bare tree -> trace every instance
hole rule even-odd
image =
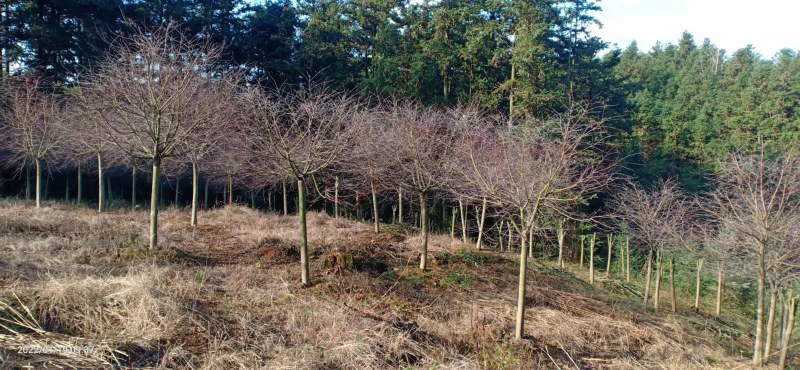
[[[599,123],[584,120],[586,111],[578,107],[583,112],[571,111],[549,123],[534,122],[508,129],[498,127],[493,130],[483,130],[492,134],[483,140],[475,142],[467,156],[472,164],[463,177],[481,191],[472,196],[478,199],[487,198],[490,203],[512,215],[521,240],[519,279],[515,337],[521,340],[524,330],[525,291],[527,270],[526,258],[529,235],[540,227],[537,222],[545,211],[564,216],[573,215],[572,208],[590,193],[606,187],[612,179],[610,162],[597,157],[598,149],[589,138],[603,136]]]
[[[128,157],[125,162],[125,166],[131,170],[131,209],[134,210],[136,209],[137,201],[137,175],[142,169],[144,161],[140,158]]]
[[[66,179],[65,184],[69,186],[69,177],[71,169],[75,169],[76,179],[76,203],[81,204],[83,201],[83,173],[87,164],[91,158],[87,156],[80,146],[71,141],[69,137],[70,132],[68,131],[69,127],[64,127],[68,129],[61,133],[63,145],[59,145],[54,151],[53,156],[57,158],[56,162],[60,170],[63,171]],[[68,110],[65,113],[64,125],[68,126],[73,122],[74,110]],[[66,196],[67,200],[69,200],[69,196]]]
[[[722,225],[717,224],[718,219],[714,218],[707,225],[703,234],[704,238],[702,255],[716,263],[716,268],[717,282],[715,312],[716,316],[721,316],[724,286],[726,280],[734,278],[749,278],[756,274],[757,267],[748,260],[752,258],[746,249],[741,248],[741,245],[746,242],[738,235]]]
[[[0,146],[10,154],[5,160],[8,165],[24,165],[29,162],[34,163],[36,176],[35,195],[36,207],[40,209],[42,198],[42,174],[45,159],[59,144],[63,136],[61,132],[63,115],[63,107],[61,99],[55,93],[43,91],[44,87],[40,78],[34,77],[6,78],[0,86],[0,98],[3,106],[0,110]]]
[[[131,157],[146,159],[152,162],[152,173],[150,219],[150,249],[157,248],[158,203],[159,181],[161,160],[176,155],[196,129],[209,121],[208,111],[197,107],[213,106],[220,95],[214,93],[220,86],[217,65],[222,49],[204,38],[193,38],[181,33],[174,24],[152,29],[138,29],[130,35],[114,40],[110,51],[93,71],[89,71],[83,80],[79,95],[83,102],[108,130],[113,143]]]
[[[669,266],[670,300],[672,312],[677,312],[677,293],[675,287],[675,277],[676,255],[683,259],[692,260],[697,263],[696,276],[696,292],[695,296],[697,305],[699,308],[699,298],[702,266],[704,260],[700,257],[703,237],[699,229],[708,226],[704,219],[704,215],[696,200],[688,197],[682,208],[683,212],[678,221],[680,225],[680,229],[675,231],[672,242],[666,245],[664,249],[669,255]]]
[[[478,235],[475,248],[482,249],[484,235],[484,229],[489,202],[486,197],[475,198],[469,195],[482,192],[474,183],[468,180],[467,175],[471,166],[471,161],[468,155],[488,134],[486,130],[496,123],[497,118],[488,116],[475,107],[471,106],[447,108],[444,112],[453,132],[454,142],[453,154],[447,157],[448,175],[447,189],[452,201],[457,203],[458,208],[453,210],[453,219],[451,223],[451,237],[455,235],[455,217],[457,212],[459,216],[462,242],[466,244],[469,228],[468,209],[473,203]]]
[[[800,163],[795,152],[782,156],[770,156],[762,149],[759,154],[750,156],[732,153],[726,161],[720,162],[717,189],[711,196],[714,201],[713,209],[722,226],[727,229],[743,242],[741,247],[745,248],[754,255],[757,266],[757,278],[758,286],[753,363],[760,366],[763,362],[764,344],[764,303],[770,269],[770,257],[793,228],[800,223]]]
[[[674,181],[666,180],[658,183],[649,191],[637,185],[633,184],[615,191],[616,196],[610,200],[610,204],[614,211],[614,216],[622,223],[626,223],[636,244],[647,251],[644,302],[646,304],[649,297],[654,253],[658,252],[659,258],[663,249],[676,244],[677,235],[683,233],[689,211],[689,200]],[[660,287],[660,263],[656,272],[656,298]],[[658,304],[657,297],[654,306]]]
[[[786,229],[785,233],[776,235],[765,257],[767,283],[769,291],[769,309],[766,322],[763,361],[767,363],[772,354],[776,320],[777,316],[778,298],[781,291],[789,289],[800,280],[800,222]]]
[[[209,152],[203,155],[203,171],[211,180],[225,189],[225,196],[224,203],[229,205],[233,204],[234,198],[234,190],[240,188],[254,180],[248,174],[251,168],[251,154],[250,149],[247,144],[247,139],[244,133],[240,129],[229,127],[224,136],[217,138],[214,143]],[[275,159],[270,156],[270,160]]]
[[[190,165],[184,160],[183,156],[173,156],[162,159],[160,170],[160,192],[163,205],[165,196],[163,189],[164,184],[174,189],[173,196],[173,203],[176,208],[179,207],[181,179],[185,178],[190,170]]]
[[[702,213],[698,211],[698,218],[695,226],[691,231],[693,234],[693,242],[688,247],[688,253],[695,262],[695,299],[693,307],[698,311],[700,308],[700,302],[703,272],[707,255],[706,248],[708,244],[709,236],[716,232],[716,228],[711,224],[706,221],[706,217],[702,217]],[[694,202],[697,202],[697,198],[695,198]]]
[[[388,121],[384,116],[386,112],[379,109],[368,111],[363,111],[354,115],[350,136],[353,138],[354,149],[344,153],[346,157],[341,160],[344,171],[354,178],[364,182],[372,199],[372,209],[374,230],[377,234],[380,230],[378,200],[378,192],[384,188],[388,182],[389,167],[387,166],[393,153],[389,150]],[[334,186],[336,191],[334,203],[338,208],[338,177]]]
[[[392,176],[389,180],[395,187],[418,194],[419,206],[420,231],[423,237],[420,253],[420,269],[425,270],[427,266],[428,226],[428,197],[435,191],[446,188],[450,177],[450,168],[448,164],[453,154],[455,135],[444,112],[434,109],[419,107],[413,104],[395,101],[383,108],[382,116],[391,123],[388,133],[387,148],[392,155],[387,165]]]
[[[348,146],[347,137],[347,127],[356,109],[356,104],[350,95],[334,91],[325,85],[312,83],[306,85],[292,86],[285,85],[268,92],[252,89],[245,96],[247,109],[244,120],[250,147],[256,159],[266,159],[274,163],[253,168],[253,172],[264,172],[279,176],[292,175],[297,182],[298,192],[298,208],[300,232],[301,280],[304,286],[310,285],[306,220],[306,201],[307,183],[312,176],[324,170],[336,162]]]
[[[109,136],[109,132],[103,124],[100,116],[96,114],[89,106],[85,106],[86,100],[78,98],[75,102],[75,109],[71,110],[65,135],[73,161],[81,165],[84,161],[91,160],[95,162],[98,181],[98,212],[103,212],[105,205],[107,192],[103,185],[105,181],[104,170],[114,164],[112,149],[113,144]],[[82,167],[78,167],[78,175],[80,180]],[[79,185],[79,193],[83,191]]]
[[[199,174],[207,156],[214,151],[225,138],[237,137],[236,134],[231,133],[232,127],[231,121],[237,116],[235,112],[239,107],[235,104],[238,100],[232,98],[238,94],[237,87],[239,79],[236,75],[228,74],[224,79],[220,79],[214,89],[207,93],[216,95],[216,99],[212,99],[205,104],[192,106],[193,111],[186,112],[187,115],[207,118],[196,126],[189,134],[183,143],[180,152],[184,153],[186,160],[191,164],[192,194],[190,223],[192,227],[197,225],[197,212],[199,193]],[[242,142],[233,143],[228,139],[228,143],[240,146]],[[229,146],[223,150],[237,150]],[[241,167],[233,164],[232,168]]]

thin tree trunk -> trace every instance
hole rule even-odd
[[[589,252],[590,250],[589,257],[590,255],[589,262],[589,276],[590,284],[593,285],[594,283],[594,253],[596,237],[596,233],[593,233],[590,239],[589,246]]]
[[[630,255],[630,248],[629,237],[626,237],[626,241],[625,245],[626,251],[626,282],[630,283],[631,276]]]
[[[797,305],[798,297],[791,297],[791,293],[787,297],[788,301],[785,309],[788,310],[788,319],[785,331],[782,340],[780,355],[779,360],[779,369],[784,370],[786,367],[786,362],[791,338],[797,309]]]
[[[27,164],[25,164],[25,177],[26,181],[25,186],[25,198],[26,202],[30,201],[31,197],[31,183],[30,166]]]
[[[98,212],[102,212],[104,208],[104,188],[103,163],[101,155],[97,153],[98,173]]]
[[[476,244],[476,249],[481,250],[482,249],[483,235],[485,223],[485,219],[487,206],[487,200],[484,196],[482,203],[480,217],[478,224],[478,236]]]
[[[250,191],[251,208],[253,209],[257,208],[255,206],[255,192],[251,190]]]
[[[287,199],[288,199],[286,183],[284,179],[282,182],[283,208],[283,212],[284,216],[288,216],[288,203]]]
[[[700,295],[702,279],[701,275],[703,266],[705,261],[701,258],[696,261],[696,284],[695,301],[694,308],[699,310],[700,300]]]
[[[513,237],[513,231],[510,219],[509,221],[506,222],[506,226],[508,233],[508,239],[507,248],[510,252],[511,249]]]
[[[228,205],[233,205],[233,188],[232,175],[228,175]]]
[[[110,174],[105,176],[106,194],[106,203],[110,203],[113,199],[113,193],[111,183],[111,178]]]
[[[670,280],[671,302],[671,308],[673,313],[677,312],[677,307],[676,296],[675,285],[674,262],[675,262],[673,254],[670,254]]]
[[[358,221],[363,221],[363,214],[362,216],[363,211],[361,205],[361,201],[359,197],[360,194],[356,193],[356,199],[354,207],[355,209],[355,216]]]
[[[398,223],[402,225],[404,223],[403,218],[403,203],[402,188],[398,188]]]
[[[534,233],[529,231],[528,236],[528,254],[531,259],[534,259]]]
[[[521,225],[521,239],[519,277],[518,293],[516,318],[515,339],[519,340],[523,339],[524,331],[525,293],[526,285],[527,265],[526,250],[526,242],[528,230],[527,225],[524,225],[525,216],[523,210],[520,213],[522,225]]]
[[[515,66],[512,60],[511,65],[511,83],[512,87],[509,91],[509,107],[508,128],[512,127],[513,123],[514,115],[514,91],[513,86],[514,88],[515,72]]]
[[[310,278],[308,258],[307,233],[306,214],[306,192],[304,179],[300,178],[297,180],[298,190],[298,208],[300,232],[301,281],[303,286],[309,286],[310,282]]]
[[[339,175],[335,176],[334,191],[334,218],[339,218]]]
[[[82,203],[83,193],[82,170],[82,166],[81,163],[78,163],[77,168],[77,203],[80,204]]]
[[[36,185],[35,192],[35,198],[36,208],[41,208],[42,188],[41,184],[42,170],[41,161],[38,157],[35,160],[35,170],[36,174],[35,187]]]
[[[204,187],[204,209],[208,210],[209,208],[209,181],[206,177]]]
[[[503,241],[504,239],[502,234],[503,232],[503,228],[504,222],[501,220],[499,223],[498,229],[498,233],[499,249],[501,253],[503,250]]]
[[[607,247],[608,251],[607,256],[606,271],[606,278],[610,277],[610,271],[612,259],[612,255],[614,240],[614,235],[612,234],[608,234],[607,237]]]
[[[463,201],[460,197],[458,201],[459,206],[459,210],[461,223],[462,238],[462,242],[466,244],[467,242],[467,216],[466,207],[463,202]]]
[[[584,266],[584,247],[585,235],[580,235],[580,257],[579,266],[581,270]]]
[[[626,257],[625,245],[623,245],[620,241],[619,246],[619,254],[618,258],[619,262],[619,274],[625,275],[625,255]]]
[[[423,242],[420,257],[420,269],[424,271],[427,267],[427,254],[428,244],[427,211],[426,198],[424,193],[420,193],[419,197],[420,205],[420,229],[423,238]]]
[[[758,263],[758,282],[757,301],[756,324],[754,349],[753,360],[752,359],[754,365],[759,366],[763,363],[763,337],[764,315],[764,308],[766,276],[765,258],[766,248],[763,243],[759,246]]]
[[[558,256],[558,268],[563,270],[564,266],[564,262],[563,255],[564,251],[565,233],[564,224],[564,220],[560,220],[557,225],[557,236],[559,249]]]
[[[370,184],[372,196],[373,216],[374,232],[379,234],[380,230],[380,223],[378,211],[377,193],[374,179],[370,179]]]
[[[455,225],[456,215],[457,211],[455,207],[453,207],[451,213],[451,222],[450,233],[450,237],[454,239],[455,237]]]
[[[446,218],[447,212],[447,206],[446,202],[442,199],[441,206],[441,225],[442,231],[443,233],[447,231],[447,226],[446,222],[447,216]]]
[[[649,247],[648,254],[646,265],[646,277],[645,282],[644,301],[645,306],[649,298],[650,286],[652,271],[653,249]]]
[[[175,196],[174,203],[176,210],[179,206],[180,184],[180,176],[176,177]]]
[[[764,362],[768,362],[770,357],[770,353],[772,350],[772,343],[773,339],[776,309],[778,294],[778,290],[776,287],[772,286],[770,290],[770,306],[769,310],[765,336],[764,351],[763,358]]]
[[[152,173],[151,194],[150,217],[150,242],[149,244],[150,250],[155,250],[158,245],[158,239],[157,235],[158,225],[158,205],[159,201],[160,179],[159,181],[161,159],[153,159],[153,166]]]
[[[720,260],[718,263],[718,274],[716,304],[715,312],[716,316],[720,316],[721,314],[722,295],[723,291],[723,264]]]
[[[779,331],[777,335],[779,339],[779,346],[782,342],[782,339],[785,332],[788,321],[788,315],[787,317],[788,312],[786,304],[788,299],[790,298],[788,295],[788,290],[784,290],[784,294],[779,296],[779,303],[778,307],[781,309]]]
[[[131,209],[135,209],[136,203],[136,180],[137,170],[136,166],[133,166],[132,169],[131,196]]]
[[[69,179],[68,172],[65,175],[65,202],[68,203],[70,199],[70,183]]]
[[[191,218],[190,223],[193,227],[197,225],[197,212],[199,184],[198,183],[199,180],[197,164],[193,162],[192,165],[192,197],[191,214]]]
[[[656,311],[659,309],[660,293],[660,288],[662,276],[663,269],[662,262],[662,253],[660,249],[656,252],[656,266],[655,277],[654,300],[654,308]]]

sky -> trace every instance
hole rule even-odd
[[[612,45],[616,44],[623,49],[635,40],[640,50],[647,51],[658,41],[665,43],[677,43],[684,31],[691,33],[699,46],[706,37],[710,39],[712,43],[732,54],[735,50],[752,44],[757,52],[769,60],[779,49],[786,48],[800,50],[800,0],[600,0],[599,5],[604,9],[595,15],[604,27],[596,29],[593,33]]]

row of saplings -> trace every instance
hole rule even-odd
[[[45,82],[33,77],[3,80],[0,140],[6,163],[34,167],[36,204],[40,208],[44,168],[76,168],[79,175],[90,162],[101,185],[108,167],[125,165],[131,169],[135,196],[136,170],[150,173],[150,249],[158,246],[158,211],[162,175],[191,172],[191,225],[197,225],[201,177],[226,186],[230,202],[234,188],[261,189],[281,184],[285,203],[287,181],[297,190],[301,284],[311,285],[306,236],[307,194],[331,200],[337,218],[344,204],[361,205],[364,198],[371,199],[373,216],[379,214],[378,193],[397,195],[397,218],[403,216],[402,204],[415,202],[421,237],[419,268],[426,269],[431,199],[448,199],[460,208],[464,225],[468,206],[479,208],[477,245],[481,246],[487,219],[515,236],[519,249],[519,276],[515,336],[523,339],[527,258],[533,236],[546,228],[546,219],[592,220],[628,232],[624,254],[630,259],[629,247],[646,254],[645,301],[649,298],[653,262],[686,251],[697,257],[699,278],[703,259],[718,261],[720,281],[724,273],[757,276],[758,291],[753,362],[760,365],[772,354],[775,322],[780,321],[780,365],[784,367],[798,298],[788,289],[797,284],[800,261],[800,165],[794,148],[768,148],[754,154],[733,154],[716,165],[714,191],[690,197],[669,180],[646,188],[628,183],[618,170],[618,158],[612,147],[603,144],[609,136],[601,112],[591,103],[574,103],[543,119],[530,116],[497,117],[472,107],[430,108],[395,99],[362,99],[320,83],[264,88],[257,84],[245,84],[239,72],[217,68],[222,49],[208,41],[185,37],[174,25],[121,36],[96,68],[84,72],[73,87],[50,90]],[[589,214],[578,211],[599,192],[614,193],[601,213]],[[564,222],[555,222],[559,241],[559,265],[563,265]],[[98,186],[98,211],[104,210],[104,186]],[[591,261],[596,237],[587,239]],[[654,295],[657,303],[661,279],[656,277]],[[778,320],[778,296],[785,306]],[[380,228],[378,217],[373,217],[376,233]],[[654,275],[660,276],[660,261]]]

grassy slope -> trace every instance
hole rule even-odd
[[[200,227],[190,228],[188,212],[168,210],[161,215],[162,251],[151,253],[146,250],[146,213],[119,211],[100,214],[88,209],[53,204],[41,211],[8,201],[0,203],[0,297],[17,308],[27,305],[47,333],[19,332],[45,339],[79,337],[100,340],[128,355],[119,357],[125,364],[140,367],[226,369],[243,368],[331,368],[374,369],[401,368],[607,368],[746,368],[748,337],[735,334],[750,322],[733,316],[720,321],[707,314],[711,303],[700,313],[690,312],[688,300],[679,302],[680,314],[657,313],[643,307],[634,293],[639,287],[601,278],[593,288],[586,283],[586,272],[569,265],[565,273],[533,260],[529,279],[525,342],[513,342],[513,316],[517,269],[515,255],[478,252],[447,237],[432,237],[433,267],[426,273],[415,268],[417,239],[411,230],[388,227],[386,232],[374,236],[369,226],[313,212],[309,218],[309,241],[312,248],[313,288],[300,289],[295,218],[264,214],[239,206],[200,213]],[[41,363],[54,357],[16,354],[13,350],[0,350],[0,360],[7,364]],[[669,308],[667,291],[661,307]],[[12,348],[7,337],[0,347]]]

